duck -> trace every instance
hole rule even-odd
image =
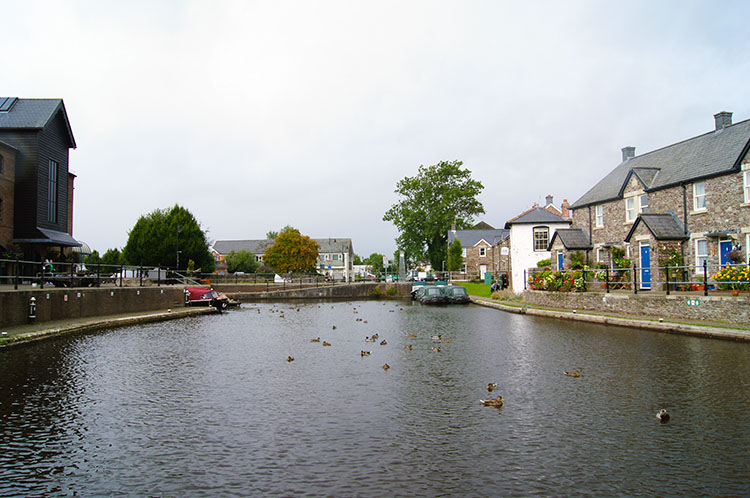
[[[316,337],[318,338],[310,339],[311,344],[312,343],[319,343],[321,341],[320,337]]]
[[[657,412],[656,416],[660,421],[664,423],[670,420],[670,415],[666,409],[661,409]]]
[[[290,356],[287,357],[287,362],[291,362],[294,361],[294,357]]]
[[[361,356],[364,357],[364,356],[368,356],[372,353],[370,351],[366,351],[362,350],[361,352]]]
[[[390,367],[387,363],[383,365],[382,368],[387,371],[387,370],[391,368]]]
[[[373,335],[372,338],[374,340],[378,339],[379,338],[379,334],[377,333]]]
[[[366,320],[364,320],[363,323],[368,323],[368,321]]]
[[[324,341],[322,342],[322,346],[331,346],[331,343]]]
[[[501,396],[497,396],[496,398],[485,399],[480,400],[480,401],[484,406],[501,407],[502,407],[504,402],[504,398]]]
[[[434,352],[441,352],[441,348],[439,347],[433,347],[432,350]]]
[[[432,335],[431,338],[431,340],[436,341],[440,341],[442,339],[442,335]]]
[[[332,330],[336,330],[336,326],[334,324],[332,327]]]
[[[374,342],[377,340],[373,337],[369,337],[369,336],[365,338],[365,342]]]
[[[387,341],[385,339],[381,341],[380,344],[381,345],[387,345]]]
[[[575,371],[564,371],[564,373],[566,376],[573,377],[581,377],[582,375],[582,374],[579,369]]]
[[[439,342],[443,343],[450,343],[451,341],[451,339],[444,339]]]
[[[414,338],[418,337],[418,334],[414,333],[412,334],[408,334],[407,337]]]
[[[413,346],[412,345],[408,345],[404,347],[404,350],[408,350],[409,351],[413,350]]]
[[[489,383],[488,382],[487,387],[488,392],[492,392],[493,390],[497,388],[497,383]]]

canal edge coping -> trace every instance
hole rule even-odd
[[[538,309],[525,304],[517,306],[512,306],[475,297],[470,295],[472,303],[479,305],[492,308],[511,313],[532,315],[560,319],[571,320],[644,329],[665,333],[670,333],[736,341],[741,342],[750,342],[750,332],[738,329],[683,324],[665,321],[660,322],[655,319],[647,319],[627,318],[587,314],[574,311],[562,311]]]

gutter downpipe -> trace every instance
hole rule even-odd
[[[682,183],[683,197],[683,216],[684,234],[686,238],[682,241],[680,245],[681,251],[681,255],[683,270],[683,281],[687,281],[687,266],[685,260],[685,243],[688,238],[688,232],[689,234],[688,225],[687,202],[686,187],[685,183]]]

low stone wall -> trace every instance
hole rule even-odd
[[[105,288],[49,289],[0,291],[0,326],[10,326],[28,323],[30,297],[36,298],[36,322],[96,316],[115,315],[125,313],[171,308],[184,305],[184,296],[182,287],[156,287],[128,288],[129,287]]]
[[[390,297],[395,298],[405,298],[410,297],[412,285],[408,283],[367,283],[339,284],[331,286],[300,288],[293,288],[289,287],[285,290],[280,290],[265,292],[265,290],[257,291],[248,290],[247,286],[215,285],[215,289],[225,293],[230,297],[242,300],[267,300],[290,299],[357,299]],[[239,289],[236,287],[244,287]]]
[[[719,294],[706,296],[695,294],[651,294],[646,292],[637,294],[627,293],[602,293],[596,292],[578,293],[525,290],[522,297],[526,303],[545,307],[639,316],[643,315],[655,317],[674,318],[690,320],[701,320],[743,324],[750,323],[750,296],[732,296],[728,294]]]

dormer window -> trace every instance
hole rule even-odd
[[[693,183],[693,188],[694,210],[699,211],[706,210],[706,197],[705,182],[699,182],[694,184]]]

